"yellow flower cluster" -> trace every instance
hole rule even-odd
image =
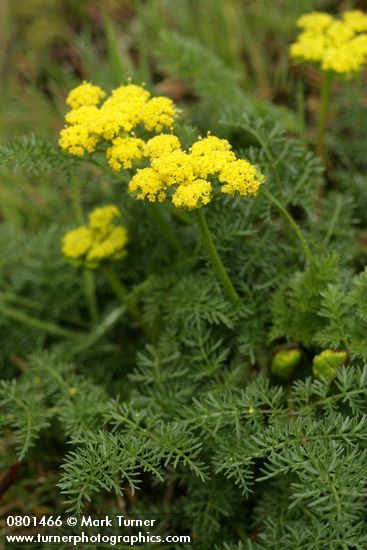
[[[144,154],[151,159],[150,167],[138,170],[131,180],[129,186],[129,190],[138,199],[153,202],[162,201],[169,197],[177,208],[195,209],[207,204],[212,200],[214,177],[222,184],[221,191],[226,194],[239,194],[245,196],[255,196],[264,179],[262,175],[249,161],[236,158],[228,141],[209,135],[193,144],[188,152],[183,150],[177,136],[161,135],[154,138],[147,142],[144,148]]]
[[[164,97],[152,97],[144,87],[129,83],[114,89],[108,97],[102,89],[85,81],[69,93],[66,101],[72,108],[65,116],[67,126],[61,131],[59,142],[61,148],[76,156],[94,152],[98,144],[107,142],[105,149],[107,161],[113,170],[136,168],[136,163],[140,163],[140,167],[130,181],[129,190],[138,199],[153,202],[169,199],[178,208],[195,209],[211,202],[215,184],[219,184],[221,193],[255,196],[264,178],[248,160],[237,159],[228,141],[211,135],[194,143],[188,151],[183,150],[179,138],[174,134],[163,133],[167,129],[171,130],[178,111],[171,99]],[[92,228],[90,224],[88,228],[79,228],[66,237],[66,256],[78,258],[82,256],[89,260],[94,258],[101,247],[89,247],[88,242],[93,242]],[[146,132],[154,132],[159,134],[146,139]],[[138,135],[139,128],[145,132],[143,140]]]
[[[144,87],[135,85],[130,83],[112,90],[110,96],[100,105],[106,94],[102,89],[87,82],[84,82],[69,92],[66,102],[72,109],[66,114],[65,118],[67,125],[60,133],[59,144],[62,149],[75,156],[81,156],[85,153],[92,153],[100,142],[113,142],[107,151],[107,157],[112,169],[130,168],[133,160],[140,159],[141,140],[134,141],[133,131],[139,128],[149,132],[161,132],[164,128],[172,129],[177,112],[175,105],[168,97],[157,97],[151,98],[150,94]]]
[[[121,214],[116,205],[109,205],[104,207],[97,208],[88,216],[88,225],[79,227],[66,233],[63,238],[62,245],[62,251],[65,257],[72,261],[80,263],[89,268],[95,268],[103,261],[118,260],[124,257],[126,253],[125,247],[127,242],[127,232],[125,227],[116,223],[121,219]]]
[[[337,19],[324,12],[312,12],[301,17],[297,23],[302,30],[295,43],[291,44],[290,53],[291,57],[301,62],[309,61],[318,63],[323,71],[341,75],[351,76],[359,72],[367,61],[367,14],[357,10],[343,12],[341,19]]]

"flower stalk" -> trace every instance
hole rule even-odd
[[[119,279],[115,270],[112,266],[103,267],[103,271],[109,283],[111,288],[121,303],[124,305],[131,316],[138,324],[147,337],[153,343],[155,339],[153,334],[149,327],[145,323],[142,313],[139,308],[136,304],[132,299],[131,295],[125,286],[120,279]]]
[[[26,324],[34,328],[59,337],[74,340],[78,338],[82,333],[77,331],[74,331],[66,329],[47,321],[44,321],[29,315],[23,312],[7,306],[0,303],[0,314],[21,323]]]
[[[158,227],[162,235],[166,241],[169,246],[178,253],[182,253],[183,251],[181,245],[172,229],[160,210],[158,205],[152,202],[149,206],[150,213],[155,223]]]
[[[308,244],[305,238],[302,233],[300,228],[294,219],[287,210],[282,204],[269,190],[262,186],[261,191],[272,204],[274,204],[287,220],[292,228],[300,243],[304,253],[307,262],[311,263],[313,260],[312,254]]]
[[[239,302],[240,299],[224,266],[221,260],[214,242],[211,235],[206,219],[203,208],[198,208],[195,212],[202,241],[212,262],[213,268],[217,276],[230,299],[235,303]]]
[[[90,319],[92,324],[96,324],[98,320],[98,310],[95,286],[94,274],[88,270],[83,269],[83,290],[87,303]],[[70,179],[72,198],[74,213],[76,220],[80,225],[84,225],[84,217],[79,181],[72,175]]]
[[[331,93],[332,81],[332,77],[331,73],[325,73],[324,76],[321,88],[321,93],[319,114],[317,126],[316,143],[316,153],[322,160],[325,163],[327,159],[325,143],[325,138],[328,120],[329,111],[330,105]]]

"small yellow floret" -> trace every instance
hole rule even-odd
[[[231,144],[226,140],[210,135],[206,138],[200,139],[192,145],[190,152],[193,159],[195,175],[200,178],[205,178],[210,175],[212,176],[218,174],[227,163],[236,159],[235,155],[231,150]]]
[[[147,131],[151,132],[152,131],[160,132],[165,128],[172,128],[174,123],[175,118],[177,115],[177,110],[172,100],[166,97],[160,96],[159,97],[155,97],[150,100],[144,105],[144,109],[142,113],[142,121]]]
[[[68,124],[72,125],[76,124],[83,125],[89,129],[87,130],[93,131],[93,127],[96,121],[100,115],[100,111],[98,107],[94,106],[84,106],[77,109],[73,109],[65,115],[65,120]]]
[[[127,232],[125,228],[121,226],[117,226],[111,228],[103,240],[99,241],[95,239],[86,256],[86,260],[92,262],[98,262],[106,259],[113,260],[117,260],[122,258],[125,256],[126,252],[124,248],[127,242]]]
[[[326,47],[331,47],[339,45],[346,44],[349,40],[355,36],[355,33],[353,29],[342,21],[333,21],[333,23],[326,29],[325,34],[326,40],[327,42]]]
[[[166,187],[159,175],[153,168],[145,168],[137,171],[129,183],[129,192],[135,195],[137,199],[142,200],[148,199],[150,202],[163,201],[166,197],[164,189]]]
[[[172,197],[173,204],[178,208],[194,209],[209,203],[211,199],[212,189],[211,183],[205,180],[198,179],[187,185],[179,185]]]
[[[62,245],[62,251],[63,255],[70,259],[77,259],[84,256],[92,245],[93,239],[91,231],[85,226],[82,226],[77,228],[66,233],[63,238]]]
[[[146,102],[150,97],[150,92],[146,90],[143,86],[136,85],[129,83],[131,84],[119,86],[119,87],[111,91],[111,99],[120,102]]]
[[[321,66],[324,71],[332,71],[337,74],[350,74],[358,72],[367,60],[367,35],[361,35],[357,36],[346,44],[339,46],[337,50],[331,48],[325,52]]]
[[[200,156],[205,155],[212,152],[223,151],[231,151],[232,147],[228,140],[219,138],[215,136],[209,135],[205,138],[201,138],[192,145],[190,149],[191,154],[195,156]]]
[[[90,228],[94,231],[106,234],[106,228],[108,229],[114,221],[120,219],[121,215],[120,211],[117,206],[112,204],[103,207],[99,207],[95,209],[89,214],[88,219],[88,223]]]
[[[62,129],[59,138],[59,144],[62,149],[76,156],[83,156],[85,152],[92,153],[95,149],[98,142],[98,138],[90,133],[86,126],[80,124],[76,124]]]
[[[104,91],[99,87],[86,82],[84,82],[80,85],[79,85],[70,91],[67,97],[66,102],[73,109],[77,109],[83,106],[93,106],[98,104],[101,100],[106,95]]]
[[[101,106],[99,115],[95,121],[94,130],[97,135],[109,141],[115,138],[121,130],[125,132],[130,132],[138,125],[142,122],[142,116],[144,105],[150,97],[150,93],[142,87],[131,84],[113,89],[111,94]]]
[[[354,31],[359,32],[367,32],[367,14],[359,10],[351,10],[343,13],[343,19]]]
[[[309,30],[323,30],[329,26],[333,22],[333,18],[330,14],[323,12],[312,12],[302,15],[297,22],[297,26]]]
[[[173,152],[181,149],[181,144],[177,136],[170,134],[161,134],[152,138],[145,143],[144,150],[144,155],[152,160]]]
[[[235,194],[237,193],[243,196],[252,196],[256,195],[262,182],[264,181],[264,176],[258,172],[255,166],[248,161],[243,159],[239,159],[229,163],[224,166],[219,175],[219,181],[225,184],[221,186],[221,191],[226,194]]]
[[[316,34],[311,31],[306,31],[298,37],[297,41],[290,46],[290,52],[291,58],[301,60],[303,61],[318,62],[322,59],[325,49],[326,42],[325,37],[321,34]]]
[[[192,158],[190,155],[183,151],[173,151],[173,152],[162,156],[153,160],[152,163],[152,168],[156,171],[163,182],[168,186],[173,186],[191,183],[194,179],[194,166]]]
[[[133,137],[117,137],[112,141],[112,146],[107,149],[106,153],[109,165],[115,170],[118,171],[122,168],[127,169],[132,168],[133,162],[143,158],[143,148],[145,143],[143,140]]]

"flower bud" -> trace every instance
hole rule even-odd
[[[277,376],[284,379],[289,379],[293,373],[301,358],[301,351],[298,349],[286,349],[278,352],[274,356],[272,360],[271,372]]]
[[[312,371],[313,369],[313,375],[317,378],[324,378],[328,380],[332,380],[336,376],[336,371],[345,361],[347,357],[347,353],[343,351],[324,350],[324,351],[314,357]]]

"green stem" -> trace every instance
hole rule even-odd
[[[181,245],[171,227],[165,218],[162,214],[160,210],[159,205],[153,203],[149,205],[149,210],[154,221],[158,227],[167,242],[171,247],[173,249],[177,252],[182,253],[183,251]]]
[[[89,315],[93,325],[98,321],[98,311],[95,288],[94,274],[88,270],[83,270],[83,289],[87,302]],[[73,175],[70,179],[72,198],[73,207],[76,220],[80,225],[84,225],[84,217],[79,182]]]
[[[172,204],[168,202],[167,201],[164,205],[165,209],[172,215],[178,219],[178,220],[186,225],[192,225],[194,222],[190,216],[190,215],[179,210]]]
[[[306,127],[305,104],[305,97],[304,86],[302,82],[299,82],[297,89],[297,110],[298,114],[299,132],[300,138],[303,145],[306,146],[307,141],[306,138]]]
[[[93,324],[96,324],[98,320],[98,312],[96,296],[95,283],[94,274],[91,270],[83,270],[84,287],[84,291],[87,301],[90,318]]]
[[[121,303],[125,306],[130,315],[135,319],[150,341],[154,342],[155,339],[153,333],[145,323],[143,316],[138,306],[134,302],[131,298],[131,294],[125,286],[118,277],[116,272],[114,268],[110,266],[111,267],[105,267],[103,270],[110,285],[112,289]]]
[[[41,311],[44,306],[40,303],[34,301],[17,295],[10,292],[0,292],[0,301],[10,302],[11,304],[20,305],[35,311]],[[68,317],[69,316],[59,316],[60,321],[65,321],[66,323],[78,326],[84,328],[88,326],[88,324],[82,320]]]
[[[46,321],[43,321],[19,311],[0,304],[0,313],[7,317],[12,319],[31,326],[34,328],[39,329],[50,334],[70,339],[77,339],[81,334],[81,333],[70,331],[53,324]]]
[[[331,73],[325,73],[321,89],[321,100],[317,127],[316,144],[316,152],[321,159],[325,162],[326,161],[325,138],[326,130],[327,126],[331,95],[332,77]]]
[[[79,182],[75,176],[71,175],[70,178],[70,184],[72,199],[72,204],[76,220],[81,226],[84,222],[84,217]]]
[[[311,263],[313,260],[312,254],[309,247],[307,242],[302,233],[298,225],[294,219],[287,210],[281,203],[269,190],[262,186],[261,191],[268,199],[271,202],[277,207],[287,220],[291,226],[300,242],[304,252],[307,262]]]
[[[202,241],[206,249],[211,260],[215,272],[222,284],[230,299],[234,302],[238,302],[240,299],[220,258],[208,227],[203,208],[200,208],[195,211],[199,228],[200,230]]]

